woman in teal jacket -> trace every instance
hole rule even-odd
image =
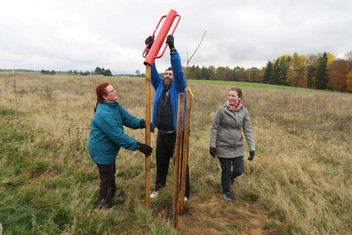
[[[97,165],[100,177],[100,183],[99,200],[100,208],[110,208],[112,205],[112,199],[114,198],[116,191],[115,175],[116,171],[115,159],[121,147],[133,151],[140,150],[147,158],[152,152],[152,148],[149,146],[138,142],[124,132],[124,126],[134,129],[145,128],[145,123],[144,119],[139,119],[133,116],[117,102],[118,98],[116,90],[107,82],[99,84],[96,88],[97,102],[94,112],[95,112],[91,123],[91,128],[88,145],[90,155],[92,159]]]

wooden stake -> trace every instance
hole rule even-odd
[[[184,98],[185,94],[184,93],[180,93],[178,99],[178,105],[177,126],[176,136],[175,153],[175,165],[174,186],[174,192],[173,205],[174,223],[174,227],[176,228],[178,224],[179,202],[180,177],[180,161],[182,153],[182,128],[184,109]]]
[[[186,116],[184,132],[183,139],[183,145],[182,149],[183,151],[182,156],[181,177],[181,195],[179,207],[179,213],[180,215],[184,214],[184,201],[186,186],[187,171],[188,165],[189,146],[190,126],[191,108],[192,100],[192,96],[190,90],[187,90],[186,97],[187,101],[186,102]]]
[[[146,77],[145,81],[146,89],[146,98],[145,103],[146,101],[146,105],[145,116],[146,114],[145,120],[146,124],[145,133],[145,144],[149,145],[150,147],[151,143],[151,131],[150,133],[151,127],[151,67],[150,65],[146,65]],[[145,159],[145,199],[146,207],[150,208],[150,160],[151,156],[146,156]]]

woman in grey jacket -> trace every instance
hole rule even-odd
[[[224,200],[228,201],[232,201],[231,189],[235,178],[241,175],[244,171],[244,166],[243,159],[244,155],[243,136],[245,136],[249,150],[249,156],[248,160],[252,161],[255,154],[255,147],[249,113],[242,103],[242,91],[238,88],[233,88],[229,90],[227,102],[218,109],[212,124],[210,134],[210,155],[215,158],[217,156],[220,162],[222,171],[221,176],[221,180]]]

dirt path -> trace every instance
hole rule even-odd
[[[180,235],[188,235],[209,234],[213,235],[222,234],[234,234],[232,233],[254,235],[273,234],[268,231],[263,229],[264,224],[267,219],[266,213],[258,204],[241,201],[226,202],[220,197],[213,196],[213,197],[206,201],[202,201],[197,198],[191,198],[187,203],[185,209],[185,214],[179,216],[177,229]]]

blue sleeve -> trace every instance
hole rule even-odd
[[[158,85],[162,82],[162,78],[159,74],[156,68],[155,61],[153,65],[152,64],[151,73],[151,82],[155,90],[157,89]]]
[[[173,74],[175,87],[177,91],[182,93],[185,91],[186,85],[186,81],[184,76],[184,72],[181,64],[181,60],[179,55],[177,51],[176,51],[172,53],[170,58],[173,71]]]

